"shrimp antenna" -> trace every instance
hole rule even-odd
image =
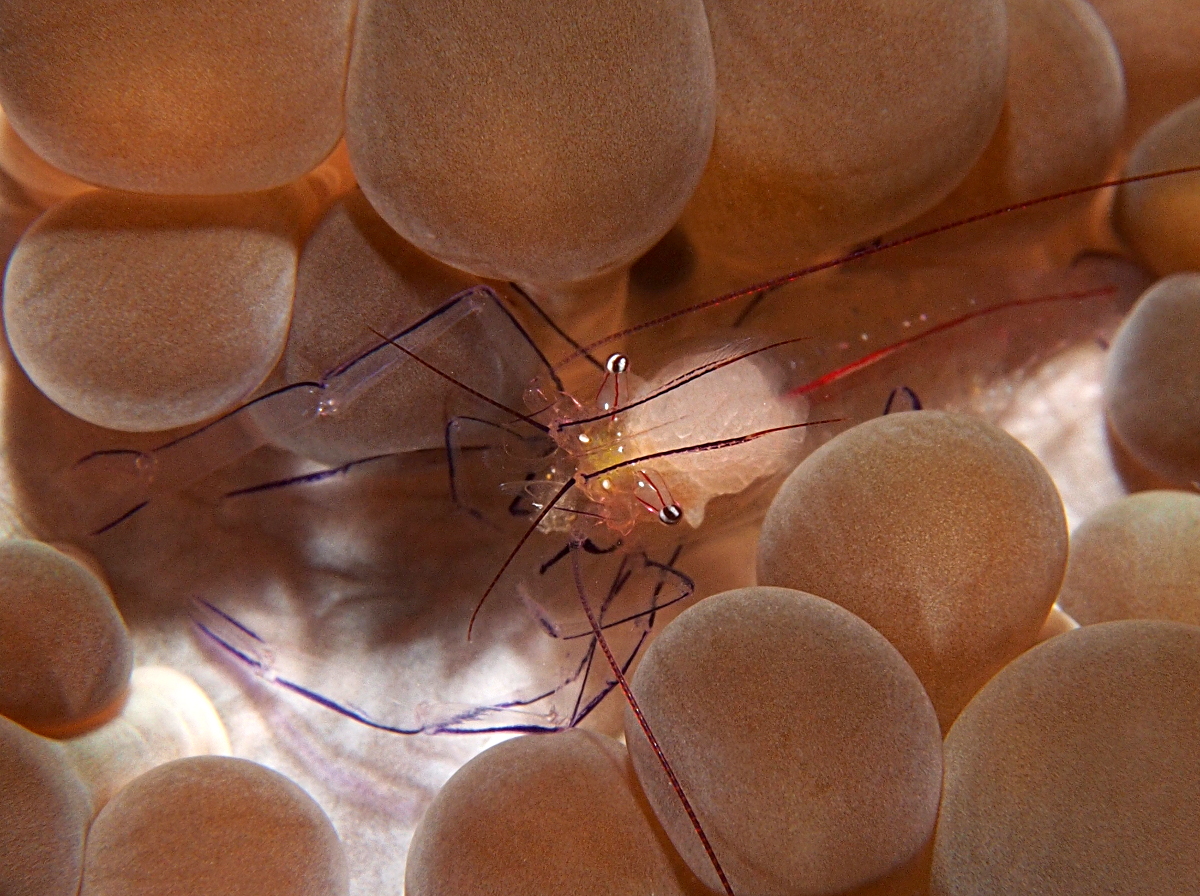
[[[372,328],[371,332],[438,376],[478,399],[548,434],[550,430],[547,426],[527,415],[517,411],[492,398],[451,376],[425,360],[395,340],[380,333]]]
[[[592,352],[610,343],[679,318],[756,294],[770,291],[825,270],[841,266],[849,262],[882,253],[942,233],[951,231],[1000,216],[1048,203],[1113,187],[1119,187],[1169,177],[1200,172],[1200,164],[1149,173],[1112,179],[1052,194],[994,209],[891,240],[873,243],[836,258],[816,263],[742,289],[680,309],[619,331],[583,346],[579,352]],[[572,360],[577,354],[564,359],[563,363]]]
[[[846,418],[830,418],[821,420],[809,421],[770,428],[734,437],[665,450],[627,459],[590,473],[579,474],[585,482],[626,467],[665,457],[723,449],[747,443],[772,434],[813,426],[844,422]]]
[[[111,521],[88,533],[91,536],[99,536],[108,532],[136,514],[149,504],[149,499],[140,502],[127,510],[118,517]]]
[[[517,555],[550,512],[555,508],[557,504],[576,484],[575,479],[569,479],[554,496],[539,512],[513,548],[483,593],[471,614],[468,625],[467,640],[470,642],[474,625],[479,612],[501,578]]]
[[[577,554],[579,543],[573,538],[570,544],[573,574],[579,598],[596,641],[600,646],[629,706],[661,766],[702,844],[703,848],[717,875],[727,896],[734,896],[734,892],[721,864],[678,778],[644,715],[621,666],[617,661],[604,635],[603,631],[587,598]]]

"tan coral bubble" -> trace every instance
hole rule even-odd
[[[1118,48],[1127,81],[1129,104],[1122,149],[1128,151],[1148,128],[1173,109],[1200,94],[1200,58],[1195,51],[1200,39],[1200,6],[1192,0],[1090,0],[1107,25]]]
[[[941,782],[941,736],[934,709],[915,674],[889,642],[859,618],[828,601],[788,589],[756,587],[728,592],[700,601],[665,628],[646,653],[633,679],[633,690],[736,893],[764,896],[835,894],[878,878],[915,856],[932,834]],[[680,802],[631,712],[626,714],[626,739],[638,778],[676,847],[707,886],[719,889],[718,879]]]
[[[1059,601],[1081,623],[1088,624],[1125,619],[1158,619],[1194,624],[1200,623],[1200,495],[1173,491],[1151,491],[1125,497],[1090,516],[1072,535],[1070,557]]]
[[[883,633],[913,666],[931,696],[944,730],[977,690],[999,669],[1033,644],[1057,594],[1066,566],[1067,532],[1063,507],[1051,478],[1030,452],[1005,432],[978,419],[931,410],[879,416],[836,437],[802,462],[778,491],[759,536],[758,583],[808,590],[851,610]]]
[[[1085,0],[1008,0],[1009,63],[1003,111],[991,140],[963,182],[930,212],[904,226],[903,233],[915,233],[966,217],[1102,181],[1113,161],[1124,120],[1125,92],[1120,57],[1102,20]],[[1038,243],[1037,249],[1045,253],[1046,227],[1082,209],[1096,198],[1092,195],[1062,200],[921,241],[903,252],[933,264],[946,263],[945,252],[966,247],[977,260],[980,252],[1011,251],[1014,241]],[[1061,250],[1069,256],[1078,251],[1080,236],[1073,237]],[[880,261],[894,264],[894,254]]]
[[[232,408],[264,380],[282,351],[291,311],[297,252],[294,234],[300,223],[299,202],[289,190],[220,199],[149,197],[103,191],[84,194],[49,211],[23,236],[10,262],[5,281],[4,320],[14,353],[38,388],[63,408],[96,425],[132,431],[161,430],[197,422]]]
[[[582,280],[628,264],[670,228],[693,189],[710,149],[715,107],[712,54],[704,8],[698,0],[626,0],[618,4],[559,3],[550,5],[472,0],[408,2],[373,0],[360,8],[347,91],[347,138],[356,173],[370,202],[403,237],[438,259],[482,276],[533,284],[558,284]]]
[[[289,182],[317,165],[336,144],[343,127],[342,99],[353,9],[352,0],[270,0],[250,6],[227,1],[173,4],[128,0],[98,6],[85,0],[14,0],[0,9],[0,43],[7,49],[0,63],[0,100],[18,132],[41,157],[78,178],[113,188],[158,193],[193,194],[230,193],[265,189]]]
[[[964,711],[947,736],[945,787],[934,850],[932,896],[1092,896],[1096,894],[1183,894],[1200,890],[1200,847],[1194,833],[1200,823],[1200,753],[1195,748],[1196,721],[1200,714],[1200,627],[1157,621],[1130,621],[1087,626],[1051,640],[1020,657],[991,680]]]
[[[606,896],[647,893],[682,894],[685,890],[660,831],[644,811],[623,750],[617,742],[592,732],[573,730],[555,734],[523,737],[501,743],[476,757],[453,776],[430,806],[415,832],[405,874],[405,892],[410,896],[495,896],[519,893],[533,896],[584,893]]]
[[[767,4],[709,3],[718,73],[718,122],[712,157],[682,221],[691,237],[703,248],[760,277],[792,269],[816,254],[874,237],[929,209],[962,179],[992,137],[1004,98],[1007,49],[1004,0],[962,3],[951,0],[862,0],[797,4],[779,0]]]
[[[165,892],[185,896],[344,896],[348,889],[346,858],[333,825],[312,798],[284,776],[248,760],[208,756],[175,760],[138,777],[113,798],[92,823],[88,836],[80,896],[156,896]]]
[[[117,711],[126,691],[133,660],[133,646],[107,585],[85,566],[45,544],[14,538],[0,543],[0,679],[0,713],[40,733],[57,735],[82,726],[95,726]]]
[[[0,716],[0,857],[0,892],[13,896],[77,896],[84,849],[84,839],[92,809],[86,790],[70,769],[59,746]]]
[[[228,735],[211,702],[195,682],[182,673],[166,667],[139,667],[132,672],[129,697],[119,714],[97,730],[62,741],[69,762],[88,787],[94,808],[97,812],[124,786],[145,772],[168,761],[195,755],[226,754],[230,751]]]
[[[291,330],[277,373],[285,382],[313,381],[381,342],[376,333],[395,335],[444,305],[455,294],[479,283],[478,278],[437,262],[397,236],[357,191],[328,211],[305,246],[300,259]],[[381,350],[397,357],[397,365],[344,409],[293,432],[274,432],[274,443],[323,462],[337,464],[377,454],[444,447],[447,415],[487,410],[454,385],[417,363],[403,358],[399,349],[386,347]],[[429,342],[405,343],[438,369],[512,407],[523,408],[522,393],[537,371],[532,368],[513,370],[513,356],[531,357],[531,351],[503,343],[503,337],[519,338],[516,328],[493,334],[477,315],[459,321]],[[273,433],[270,419],[255,415],[268,433]]]
[[[1140,297],[1112,342],[1104,384],[1104,404],[1112,432],[1136,462],[1161,478],[1183,486],[1200,480],[1200,354],[1195,350],[1200,336],[1200,274],[1178,274],[1157,282]]]
[[[1119,189],[1113,211],[1113,223],[1118,233],[1150,268],[1160,276],[1200,269],[1200,174],[1193,173],[1126,185]],[[1200,164],[1200,101],[1199,97],[1173,111],[1145,133],[1133,151],[1124,174],[1134,176]]]

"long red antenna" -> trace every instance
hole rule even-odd
[[[723,449],[750,442],[777,433],[795,430],[807,427],[843,422],[845,418],[829,418],[773,427],[733,437],[668,449],[624,460],[594,471],[580,475],[584,481],[589,481],[617,470],[660,458]]]
[[[583,353],[589,353],[613,342],[682,317],[783,286],[825,270],[841,266],[849,262],[881,253],[936,235],[1000,216],[1044,204],[1109,188],[1124,186],[1169,177],[1200,172],[1200,164],[1107,180],[1086,186],[1058,192],[1023,202],[1001,207],[931,228],[903,237],[867,246],[836,258],[816,263],[760,283],[678,310],[616,332],[583,346],[581,350],[563,360],[560,364],[569,362]]]
[[[522,548],[548,514],[555,508],[557,504],[576,484],[574,479],[569,479],[548,503],[544,506],[524,532],[488,585],[472,612],[469,620],[466,640],[470,641],[477,616],[498,582]]]
[[[638,704],[626,677],[610,648],[587,597],[577,556],[578,542],[573,539],[570,544],[573,573],[578,595],[592,630],[623,693],[642,730],[702,844],[703,848],[717,875],[727,896],[734,896],[734,892],[721,864],[678,778]]]

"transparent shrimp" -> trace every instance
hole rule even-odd
[[[580,723],[617,681],[594,673],[598,638],[585,624],[571,598],[574,590],[568,577],[557,583],[554,575],[566,572],[566,531],[589,558],[588,582],[604,596],[596,611],[609,646],[621,653],[626,669],[645,643],[651,627],[695,591],[690,578],[673,566],[680,544],[640,545],[627,539],[643,519],[672,525],[685,517],[667,482],[683,469],[678,460],[700,450],[734,447],[702,436],[721,433],[722,420],[708,415],[699,430],[679,408],[679,396],[715,375],[740,386],[751,412],[742,411],[740,425],[757,424],[745,441],[804,428],[802,399],[783,399],[755,359],[767,347],[708,355],[695,364],[667,369],[661,381],[638,388],[629,380],[624,355],[612,356],[595,400],[583,403],[567,395],[552,368],[529,396],[537,414],[510,413],[503,423],[477,416],[452,418],[447,433],[454,489],[473,464],[492,464],[492,491],[501,494],[517,484],[539,521],[518,542],[537,562],[534,580],[516,578],[505,597],[523,608],[520,624],[482,625],[466,674],[449,678],[437,692],[423,692],[426,675],[407,676],[408,690],[393,689],[386,712],[373,712],[304,684],[303,671],[289,671],[289,654],[206,598],[197,601],[197,628],[215,645],[265,679],[370,726],[399,733],[464,733],[551,730]],[[246,408],[310,418],[361,386],[345,376],[361,367],[375,377],[379,350],[437,369],[400,340],[388,339],[317,383],[272,392]],[[405,622],[408,642],[437,643],[443,656],[464,630],[451,605],[420,608],[415,600]],[[213,430],[238,423],[236,413],[197,433],[136,456],[154,463],[164,456],[192,472],[213,455],[206,446]],[[226,500],[296,491],[382,459],[369,458],[348,466],[232,490]],[[711,495],[741,490],[746,474],[701,493],[680,477],[693,524]],[[497,296],[484,290],[451,299],[446,307],[484,314],[481,295],[495,308]],[[485,527],[503,528],[504,523],[463,502],[481,525],[467,535],[476,551],[487,541]],[[150,505],[130,498],[130,506],[92,531],[101,538]],[[487,407],[507,409],[446,371],[438,371]],[[491,443],[463,444],[464,424],[475,424]],[[78,461],[75,470],[93,468],[112,455],[97,452]],[[740,366],[749,372],[736,381],[722,372]],[[751,479],[770,474],[757,457]],[[511,519],[523,513],[516,500],[506,508]],[[455,594],[479,594],[479,585],[455,589]],[[545,407],[547,391],[555,390],[554,405]],[[776,448],[776,469],[787,454]],[[471,634],[477,606],[464,629]],[[561,499],[575,485],[574,501]],[[660,474],[662,460],[676,464]],[[546,488],[560,492],[546,502]],[[354,625],[343,618],[333,625]],[[442,323],[447,315],[428,318]]]

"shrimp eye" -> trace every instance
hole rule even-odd
[[[680,508],[677,504],[670,504],[665,506],[660,510],[658,515],[661,522],[667,525],[676,525],[682,518],[682,512]]]
[[[605,367],[608,372],[612,374],[621,374],[625,373],[628,367],[628,358],[623,354],[618,352],[613,354],[607,359]]]

